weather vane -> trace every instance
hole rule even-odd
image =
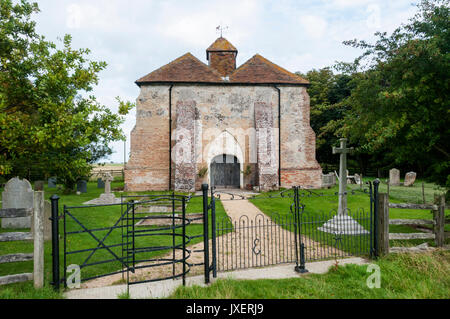
[[[216,32],[220,32],[220,37],[222,37],[223,31],[228,29],[228,26],[225,26],[225,27],[221,25],[220,25],[216,27]]]

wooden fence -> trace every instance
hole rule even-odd
[[[110,173],[112,177],[117,177],[124,178],[124,170],[122,169],[94,169],[92,172],[92,174],[88,180],[95,181],[99,178],[102,178],[105,173]]]
[[[3,263],[17,262],[33,260],[33,273],[25,273],[2,276],[0,276],[0,285],[33,280],[35,288],[42,288],[44,281],[44,191],[34,191],[34,199],[33,208],[18,208],[0,209],[0,218],[11,218],[32,216],[32,227],[29,232],[12,232],[0,233],[0,242],[21,241],[29,241],[33,240],[34,245],[34,249],[33,253],[19,253],[4,255],[0,256],[0,264]]]
[[[443,195],[436,198],[436,204],[422,204],[400,203],[389,203],[389,198],[388,194],[380,193],[378,199],[379,212],[377,230],[377,239],[380,255],[388,254],[390,250],[389,244],[389,240],[401,240],[424,239],[434,239],[437,247],[441,247],[444,246],[445,240],[450,234],[445,232],[445,225],[450,220],[445,218],[445,196]],[[434,219],[389,219],[389,208],[431,210]],[[419,233],[389,233],[389,225],[433,225],[432,232],[428,233],[421,232]],[[414,248],[392,247],[392,250],[401,250],[403,251],[414,250]]]

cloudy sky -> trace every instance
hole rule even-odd
[[[91,59],[106,61],[109,67],[100,73],[100,82],[94,93],[100,102],[117,112],[116,95],[126,100],[135,101],[139,93],[135,80],[186,53],[190,52],[206,64],[205,50],[218,36],[216,25],[229,26],[224,35],[238,50],[237,62],[238,66],[257,53],[293,72],[298,71],[304,72],[332,65],[336,61],[351,61],[360,54],[359,50],[343,46],[342,41],[353,39],[373,40],[375,31],[390,32],[413,16],[416,10],[412,0],[243,0],[107,0],[38,0],[41,12],[33,17],[37,22],[37,31],[54,42],[65,34],[72,34],[74,48],[90,48]],[[128,158],[130,132],[136,122],[134,109],[127,117],[123,129],[127,136],[126,153]],[[111,145],[115,152],[107,161],[122,162],[124,157],[123,141]]]

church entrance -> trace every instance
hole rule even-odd
[[[211,175],[211,185],[221,188],[240,188],[240,164],[236,156],[224,154],[217,156],[213,158],[210,169]]]

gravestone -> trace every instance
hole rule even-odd
[[[51,188],[56,188],[57,179],[56,175],[55,177],[50,177],[48,180],[48,187]]]
[[[394,186],[400,186],[400,172],[398,169],[394,168],[389,171],[389,185]]]
[[[332,154],[340,154],[339,183],[339,191],[338,214],[317,229],[328,233],[338,234],[353,235],[367,234],[370,233],[366,230],[356,221],[352,217],[348,215],[347,202],[347,155],[353,151],[353,148],[347,148],[346,146],[347,138],[340,138],[340,147],[332,147]]]
[[[87,181],[85,180],[78,180],[77,183],[77,191],[81,193],[87,193]]]
[[[111,204],[120,203],[121,199],[115,197],[115,196],[111,191],[111,183],[113,180],[113,176],[108,172],[103,175],[102,180],[104,181],[105,185],[105,192],[99,197],[83,203],[83,204],[90,205]]]
[[[360,175],[356,173],[354,175],[354,179],[356,183],[356,184],[361,185],[362,183],[362,179]]]
[[[43,191],[44,189],[44,181],[40,180],[39,181],[35,181],[34,184],[34,190],[37,191]]]
[[[414,172],[409,172],[405,174],[404,186],[412,186],[414,184],[417,174]]]
[[[322,187],[324,187],[328,188],[333,187],[336,183],[336,177],[334,173],[331,173],[327,174],[323,174],[322,177]]]
[[[101,179],[103,178],[98,178],[97,181],[97,188],[105,188],[105,184],[103,180]]]
[[[33,208],[33,204],[34,194],[32,187],[28,180],[17,177],[11,179],[6,183],[4,191],[2,193],[2,209],[11,208]],[[8,218],[2,218],[1,222],[2,228],[31,228],[31,216],[26,217]]]

